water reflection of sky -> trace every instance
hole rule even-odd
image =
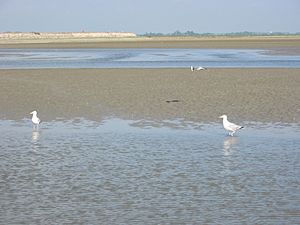
[[[299,124],[271,124],[245,123],[245,128],[234,137],[228,137],[221,123],[213,124],[204,124],[178,120],[162,121],[160,127],[157,121],[129,121],[118,119],[109,119],[102,121],[91,121],[80,118],[47,122],[43,122],[38,131],[32,129],[30,118],[19,121],[0,120],[1,133],[0,146],[0,196],[2,208],[0,219],[4,224],[34,224],[38,221],[59,224],[97,224],[102,221],[109,221],[113,224],[131,224],[135,222],[139,224],[204,224],[208,221],[218,224],[251,224],[259,219],[262,224],[297,224],[299,217],[297,213],[300,193],[299,160],[300,131]]]
[[[264,50],[258,49],[0,49],[0,68],[91,68],[179,68],[192,66],[221,67],[283,67],[300,68],[300,55],[270,54]]]
[[[53,132],[57,134],[62,133],[76,133],[76,132],[89,134],[90,133],[127,133],[162,134],[183,135],[198,135],[213,139],[219,136],[226,138],[226,146],[230,146],[238,141],[235,137],[251,139],[252,140],[264,138],[293,139],[300,141],[299,135],[300,131],[300,124],[296,123],[265,123],[246,121],[243,123],[244,129],[236,133],[234,139],[228,136],[221,123],[208,123],[189,121],[179,118],[171,120],[163,120],[159,121],[153,120],[125,120],[117,118],[109,118],[99,121],[93,121],[82,118],[76,118],[69,120],[60,119],[49,122],[44,121],[39,129],[34,129],[31,124],[31,120],[27,118],[19,121],[9,120],[0,120],[1,130],[7,132],[14,130],[14,132],[25,132],[32,129],[32,141],[38,140],[41,133],[47,132],[51,133]]]

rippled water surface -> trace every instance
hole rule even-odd
[[[271,67],[300,68],[300,55],[286,55],[282,53],[273,54],[269,51],[258,49],[0,49],[0,69],[10,68],[156,68],[171,67],[175,68],[195,66],[218,67]]]
[[[10,121],[0,121],[1,131],[0,148],[0,224],[299,224],[300,218],[300,130],[298,125],[283,125],[249,123],[236,137],[228,137],[220,124],[179,124],[175,120],[173,128],[142,126],[140,121],[126,121],[115,119],[100,123],[77,119],[70,121],[43,122],[38,130],[33,130],[28,120],[18,122]]]

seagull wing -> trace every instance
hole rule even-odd
[[[243,127],[230,122],[229,121],[226,125],[227,129],[234,131],[238,130],[239,129],[243,128]]]
[[[34,124],[39,124],[40,123],[40,119],[38,117],[34,117],[33,116],[32,121]]]

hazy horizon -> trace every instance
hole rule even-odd
[[[288,0],[284,1],[278,0],[246,0],[242,1],[236,0],[230,0],[226,1],[218,0],[203,1],[197,0],[155,0],[151,1],[135,0],[115,0],[107,1],[101,0],[97,1],[93,0],[54,0],[50,1],[42,0],[0,0],[0,20],[6,22],[0,24],[0,32],[79,32],[83,31],[88,32],[132,32],[137,34],[154,33],[161,33],[165,34],[177,31],[183,32],[190,31],[197,33],[213,33],[218,34],[223,33],[242,32],[246,31],[253,32],[261,32],[265,33],[272,32],[295,33],[299,32],[300,24],[300,1],[296,0]]]

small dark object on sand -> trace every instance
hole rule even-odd
[[[168,100],[166,101],[167,103],[180,102],[180,101],[176,99],[174,100]]]

